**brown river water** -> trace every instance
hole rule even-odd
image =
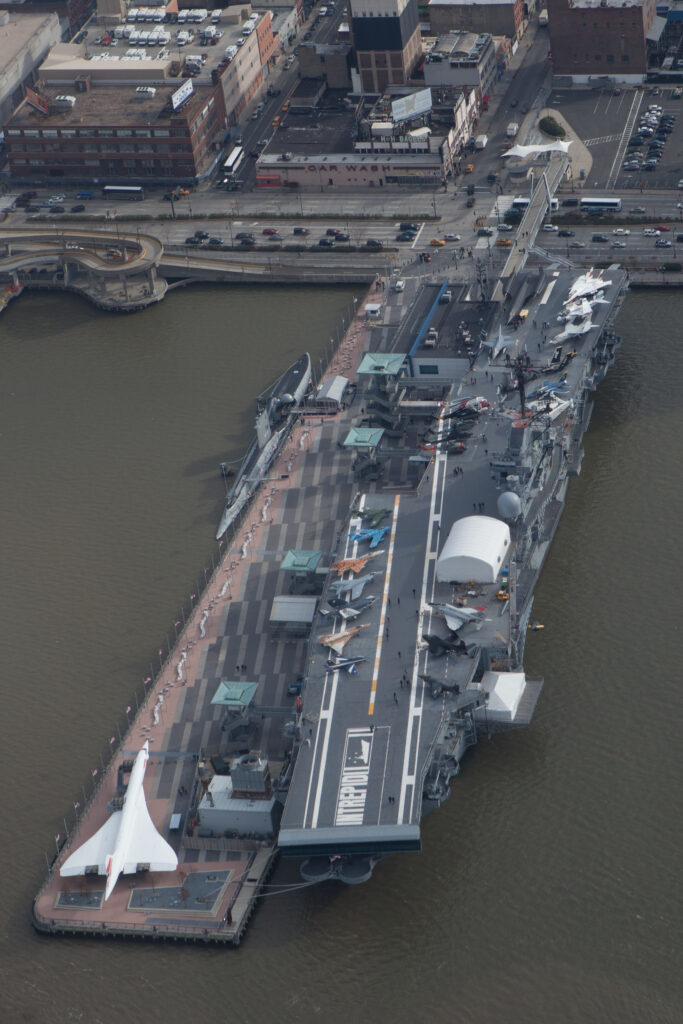
[[[129,317],[107,316],[71,296],[28,293],[12,304],[0,319],[0,489],[3,824],[0,841],[0,1023],[101,1024],[213,1021],[411,1024],[424,1021],[464,1024],[681,1024],[683,1015],[680,853],[683,830],[679,753],[683,691],[679,585],[683,563],[676,533],[683,499],[683,346],[674,325],[683,313],[681,293],[634,292],[624,304],[619,325],[624,341],[615,366],[599,390],[581,476],[570,484],[568,505],[538,588],[534,616],[546,625],[527,642],[526,670],[547,680],[531,729],[480,743],[469,755],[445,805],[424,822],[424,851],[384,861],[364,887],[300,887],[295,863],[282,861],[270,882],[293,887],[269,891],[238,950],[42,937],[30,927],[30,906],[67,815],[108,746],[110,734],[210,561],[223,491],[218,464],[238,457],[250,436],[255,398],[305,348],[318,360],[354,297],[349,289],[202,289],[173,293],[159,306]]]

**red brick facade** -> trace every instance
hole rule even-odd
[[[573,4],[568,0],[548,0],[549,27],[554,74],[558,75],[587,76],[609,76],[642,75],[647,69],[646,37],[656,13],[655,0],[643,0],[642,4],[624,3],[612,3],[584,5],[580,2]]]

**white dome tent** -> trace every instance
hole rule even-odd
[[[458,581],[462,582],[471,580],[478,583],[495,583],[509,551],[510,541],[510,531],[508,525],[500,520],[492,517],[474,515],[457,520],[453,525],[437,561],[436,573],[438,582]]]

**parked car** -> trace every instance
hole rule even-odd
[[[81,203],[73,205],[70,209],[70,212],[75,213],[79,213],[85,211],[86,208],[84,204]]]
[[[294,235],[298,235],[307,236],[310,232],[308,228],[304,227],[294,227],[293,232]]]
[[[333,247],[334,243],[334,239],[326,236],[324,236],[318,240],[318,246],[323,247]]]
[[[263,228],[262,234],[265,236],[275,236],[279,235],[279,230],[275,228],[269,227]]]
[[[365,245],[368,248],[376,250],[381,250],[383,247],[383,243],[379,240],[374,238],[370,238],[366,240]]]

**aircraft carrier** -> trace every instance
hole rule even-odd
[[[323,404],[310,394],[288,414],[293,418],[286,443],[227,538],[226,554],[112,763],[53,862],[34,904],[33,922],[41,930],[239,943],[256,902],[270,891],[268,878],[278,852],[298,857],[306,881],[365,882],[380,858],[421,846],[421,818],[446,798],[466,752],[481,736],[529,725],[543,683],[523,670],[525,637],[532,623],[533,590],[565,503],[569,481],[581,469],[581,441],[592,411],[592,394],[614,360],[618,342],[613,325],[628,279],[618,265],[588,275],[563,265],[523,269],[508,281],[500,302],[488,299],[480,281],[462,283],[411,278],[403,291],[382,290],[355,319],[329,370],[340,379],[338,404]],[[122,768],[149,738],[154,745],[145,777],[145,795],[152,824],[177,853],[177,870],[159,874],[140,858],[131,880],[122,874],[108,900],[97,865],[85,865],[80,879],[59,874],[66,858],[103,827],[122,792]]]

